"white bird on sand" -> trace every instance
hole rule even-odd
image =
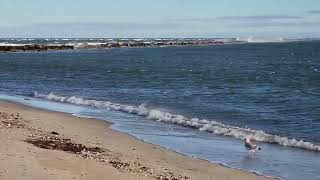
[[[256,152],[257,150],[261,151],[261,148],[254,144],[250,141],[250,138],[246,138],[244,139],[245,143],[245,146],[246,148],[249,152],[249,154]]]

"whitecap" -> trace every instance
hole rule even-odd
[[[282,136],[269,134],[261,130],[254,130],[249,128],[245,128],[223,124],[223,123],[211,120],[194,118],[188,118],[182,115],[165,112],[155,109],[148,109],[143,103],[139,106],[135,106],[116,103],[109,101],[102,101],[86,99],[81,97],[72,96],[68,97],[64,96],[60,96],[53,93],[45,94],[34,92],[34,97],[39,98],[45,99],[53,101],[74,104],[79,105],[90,106],[100,108],[105,108],[109,110],[113,110],[120,111],[145,117],[150,120],[158,121],[168,123],[180,125],[197,129],[219,135],[227,136],[236,138],[241,139],[248,137],[255,141],[278,144],[278,145],[299,148],[307,150],[316,151],[320,151],[320,145],[310,142],[303,140],[296,139]]]

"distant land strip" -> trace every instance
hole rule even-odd
[[[135,40],[129,39],[131,40],[113,40],[102,42],[76,42],[74,43],[70,42],[63,44],[64,43],[52,44],[42,43],[18,44],[14,44],[0,43],[0,51],[3,52],[31,51],[37,51],[58,50],[80,49],[99,48],[114,48],[137,47],[143,47],[166,46],[176,46],[199,45],[205,45],[220,44],[227,43],[222,40],[216,39],[187,39],[153,40],[147,39],[149,40]]]

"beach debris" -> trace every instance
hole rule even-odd
[[[131,162],[122,162],[119,160],[110,160],[109,163],[110,164],[115,168],[121,171],[127,171],[139,174],[139,173],[143,173],[151,177],[153,170],[147,167],[142,165],[138,162],[135,161],[130,163]]]
[[[88,147],[84,145],[80,144],[74,143],[69,139],[65,138],[61,138],[54,136],[40,136],[42,137],[34,138],[29,138],[25,140],[25,141],[34,145],[40,148],[54,150],[59,150],[81,155],[85,158],[97,158],[104,150],[98,147]]]
[[[184,175],[179,175],[179,177],[175,176],[175,174],[171,172],[164,172],[166,173],[157,174],[159,175],[155,176],[155,179],[158,180],[189,180],[189,177],[188,177]]]
[[[10,129],[17,128],[23,128],[28,131],[27,138],[25,142],[32,144],[37,147],[44,149],[64,151],[70,153],[77,154],[86,159],[93,159],[99,162],[109,164],[120,171],[125,171],[130,172],[136,174],[142,174],[146,176],[154,178],[158,180],[188,180],[188,178],[180,175],[178,179],[173,173],[166,171],[154,172],[154,169],[145,166],[139,163],[139,161],[134,161],[124,162],[120,160],[121,154],[109,151],[108,149],[93,146],[89,146],[73,142],[71,139],[63,137],[59,132],[53,131],[44,131],[40,129],[37,129],[27,124],[28,121],[24,120],[19,113],[15,114],[11,114],[0,112],[0,128]],[[134,151],[137,149],[133,148],[128,150]]]
[[[25,123],[24,123],[22,118],[21,118],[19,113],[15,114],[10,114],[2,112],[0,112],[0,128],[12,129],[13,128],[23,128],[25,127]]]
[[[140,164],[140,163],[136,161],[129,163],[131,162],[122,162],[119,160],[110,160],[109,162],[112,166],[120,171],[127,171],[138,174],[143,174],[146,176],[152,177],[156,179],[157,180],[188,180],[190,179],[186,176],[182,176],[180,175],[178,179],[173,173],[169,172],[160,173],[160,176],[159,174],[157,175],[153,173],[153,169],[147,167]]]
[[[179,179],[172,177],[166,176],[168,177],[165,176],[159,175],[155,177],[156,179],[157,180],[179,180]]]
[[[52,131],[51,134],[55,135],[59,135],[60,134],[54,131]]]
[[[132,170],[130,168],[130,164],[128,163],[123,163],[119,161],[118,161],[113,160],[109,161],[109,165],[110,163],[114,168],[122,170]]]
[[[181,178],[176,178],[172,176],[169,176],[159,175],[154,178],[157,180],[188,180],[190,179],[186,176],[181,177],[183,176],[179,177]]]

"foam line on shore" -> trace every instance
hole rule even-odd
[[[71,96],[70,97],[57,95],[53,93],[45,94],[34,92],[33,96],[37,98],[45,99],[53,101],[66,103],[80,105],[95,107],[100,108],[104,108],[112,110],[120,111],[141,116],[151,120],[163,122],[180,125],[197,129],[204,131],[210,132],[218,135],[222,135],[236,138],[241,139],[248,137],[256,141],[270,143],[278,144],[279,145],[298,148],[313,151],[320,151],[320,145],[314,144],[312,142],[308,142],[304,140],[299,140],[292,138],[276,135],[269,134],[261,130],[255,130],[248,128],[243,128],[224,124],[220,122],[214,121],[210,121],[206,119],[192,118],[188,118],[182,115],[165,112],[155,109],[149,109],[143,104],[139,106],[126,105],[112,102],[108,101],[101,101],[86,99],[81,97]]]

